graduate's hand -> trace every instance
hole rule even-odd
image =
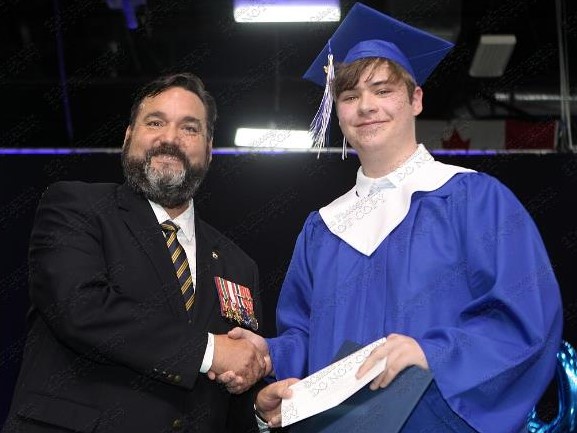
[[[281,405],[282,399],[291,397],[293,391],[288,388],[293,384],[299,382],[299,379],[293,378],[287,379],[271,383],[260,391],[257,395],[255,407],[261,417],[266,420],[270,428],[280,427],[282,422],[281,411]]]
[[[385,370],[374,379],[370,385],[370,389],[374,390],[388,386],[399,373],[409,366],[416,365],[424,369],[428,369],[428,363],[425,354],[415,339],[404,335],[396,334],[390,334],[384,343],[374,349],[369,356],[356,373],[356,377],[360,378],[366,373],[381,359],[387,358]]]
[[[261,336],[255,333],[243,328],[239,327],[235,327],[227,334],[229,338],[236,340],[242,339],[247,340],[252,343],[263,357],[266,357],[270,360],[268,345],[265,339]],[[270,370],[266,373],[269,374]],[[268,366],[269,368],[272,366]]]

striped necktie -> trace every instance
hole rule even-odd
[[[170,220],[167,220],[161,224],[162,229],[165,235],[167,246],[173,263],[175,268],[177,277],[179,282],[186,310],[190,315],[190,310],[194,302],[195,293],[194,286],[192,282],[192,277],[188,261],[186,254],[182,246],[177,239],[177,233],[180,228],[175,223]]]

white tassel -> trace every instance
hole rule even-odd
[[[323,97],[319,108],[312,122],[311,123],[309,132],[312,137],[313,147],[318,147],[320,156],[320,149],[326,146],[329,140],[329,128],[333,103],[332,84],[334,77],[334,73],[333,54],[328,54],[328,61],[326,83]]]

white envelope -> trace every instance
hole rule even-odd
[[[368,383],[384,370],[386,365],[386,358],[381,360],[360,379],[355,378],[355,374],[374,348],[384,343],[387,338],[381,338],[346,357],[324,368],[291,386],[292,394],[291,399],[283,399],[281,405],[282,427],[284,427],[329,409],[341,403]]]

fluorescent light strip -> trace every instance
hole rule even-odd
[[[58,155],[81,154],[90,154],[105,153],[107,154],[120,153],[122,148],[0,148],[0,155]]]
[[[328,2],[329,4],[308,5],[306,4],[295,5],[260,2],[239,2],[241,5],[234,7],[234,18],[236,22],[244,23],[283,22],[338,22],[341,16],[338,2]]]
[[[514,93],[496,92],[494,95],[495,99],[499,101],[508,101],[537,102],[557,102],[561,101],[561,95],[557,94],[533,93]],[[568,102],[577,102],[577,95],[572,95],[568,97]]]
[[[121,148],[93,148],[81,149],[59,148],[0,148],[0,155],[13,155],[20,156],[43,155],[102,154],[121,154]],[[531,154],[535,155],[554,154],[559,152],[554,150],[540,149],[499,149],[493,150],[489,149],[485,150],[479,149],[429,149],[430,153],[434,155],[462,155],[466,156],[485,155],[512,154]],[[303,153],[319,154],[319,149],[314,148],[306,149],[286,149],[264,148],[231,148],[213,148],[212,154],[215,155],[267,154]],[[320,153],[335,154],[341,155],[343,150],[339,147],[320,149]],[[350,155],[356,155],[356,151],[349,148],[347,152]]]

